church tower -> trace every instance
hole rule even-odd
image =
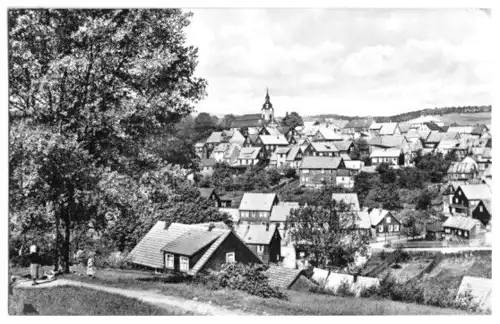
[[[274,109],[271,102],[270,103],[270,98],[268,88],[266,90],[265,103],[263,104],[262,111],[262,116],[263,120],[267,123],[270,123],[274,121]]]

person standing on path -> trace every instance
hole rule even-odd
[[[91,278],[95,278],[95,270],[96,272],[95,263],[95,253],[90,251],[89,256],[87,263],[87,275]]]
[[[30,262],[30,272],[33,283],[32,285],[37,285],[38,274],[40,265],[40,257],[38,253],[38,249],[36,245],[31,245],[30,248],[29,260]]]

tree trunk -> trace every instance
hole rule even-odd
[[[54,261],[54,271],[59,271],[60,259],[60,250],[61,246],[60,241],[60,217],[58,212],[55,212],[55,218],[56,236],[56,240],[55,245],[53,263]]]
[[[70,229],[71,231],[70,224],[70,217],[69,213],[68,213],[65,219],[65,235],[63,245],[63,257],[64,273],[68,274],[70,273],[70,269],[69,258],[70,251],[69,246],[70,248]]]

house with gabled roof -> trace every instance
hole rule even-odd
[[[445,237],[449,238],[452,237],[457,237],[466,239],[475,238],[483,233],[487,230],[480,220],[469,217],[461,216],[450,216],[443,224],[444,231],[445,233]]]
[[[490,200],[492,198],[492,194],[491,187],[486,184],[460,184],[454,193],[452,199],[452,204],[450,204],[450,213],[453,215],[464,215],[470,217],[472,216],[472,212],[476,207],[480,201],[486,200]]]
[[[344,126],[342,130],[342,133],[348,135],[352,138],[357,138],[361,137],[362,132],[368,133],[370,129],[370,125],[373,123],[373,119],[372,119],[366,118],[368,119],[354,119],[350,121],[345,125]]]
[[[263,119],[261,114],[245,114],[247,115],[237,116],[235,118],[231,124],[231,128],[237,129],[246,128],[251,128],[262,127],[265,123]]]
[[[236,262],[247,264],[262,263],[261,259],[246,245],[242,239],[223,223],[185,224],[173,223],[166,227],[166,222],[158,221],[153,227],[139,242],[129,254],[130,262],[142,266],[161,271],[171,271],[183,273],[189,276],[195,276],[210,269],[217,270],[225,263]]]
[[[201,159],[200,160],[200,173],[204,176],[212,176],[214,168],[217,162],[214,159],[210,158],[203,158]]]
[[[374,229],[377,236],[385,236],[400,235],[401,229],[401,225],[400,221],[396,218],[394,216],[390,211],[378,208],[373,208],[375,209],[367,210],[370,218],[370,222],[373,229]]]
[[[282,241],[291,239],[287,235],[286,228],[287,230],[287,223],[290,216],[292,210],[300,207],[298,202],[279,202],[278,204],[273,206],[270,217],[269,222],[272,225],[276,226],[278,229],[282,238]]]
[[[279,201],[278,196],[274,193],[248,193],[244,193],[244,194],[239,206],[240,214],[240,223],[245,224],[245,223],[252,224],[268,224],[271,213],[273,206],[277,205]]]
[[[398,123],[394,123],[388,122],[390,123],[380,123],[381,126],[378,134],[381,136],[387,136],[387,135],[391,136],[396,135],[401,135],[401,132],[399,128],[399,124]]]
[[[220,143],[224,142],[223,141],[223,132],[212,132],[210,136],[207,138],[205,142],[209,151],[210,153],[214,147]]]
[[[249,167],[257,165],[258,163],[267,159],[267,155],[265,147],[243,147],[240,151],[238,157],[238,163],[235,165],[242,167]]]
[[[300,145],[294,145],[290,146],[290,150],[288,152],[286,159],[286,164],[292,168],[293,168],[297,169],[299,165],[302,160],[303,153],[304,153]]]
[[[286,126],[277,127],[281,134],[283,134],[290,144],[296,144],[297,142],[297,140],[296,139],[300,137],[300,134],[299,133],[295,128]]]
[[[255,134],[251,134],[245,137],[245,141],[243,143],[243,147],[249,147],[256,146],[255,143],[255,142],[259,136],[260,135]]]
[[[300,184],[309,187],[320,188],[327,184],[334,185],[336,184],[336,177],[338,169],[344,169],[345,165],[342,158],[338,157],[312,156],[304,156],[299,168],[299,174]]]
[[[281,289],[285,289],[289,290],[309,292],[314,283],[308,279],[305,275],[305,270],[301,269],[293,269],[277,266],[271,265],[264,273],[268,278],[269,286]]]
[[[195,151],[196,155],[201,159],[210,157],[209,156],[209,154],[207,146],[205,142],[197,142],[195,145]]]
[[[279,130],[277,127],[265,126],[266,127],[262,127],[258,134],[259,135],[283,135]]]
[[[278,147],[272,155],[270,159],[270,166],[273,167],[281,168],[282,167],[287,163],[286,159],[290,150],[290,147],[286,146],[288,147]]]
[[[324,142],[330,142],[343,141],[344,139],[341,134],[337,133],[333,129],[329,128],[321,127],[323,128],[319,128],[315,134],[312,139],[313,142],[317,141]]]
[[[220,199],[215,190],[215,188],[198,188],[201,197],[208,200],[212,201],[215,207],[221,207],[221,203]]]
[[[492,202],[491,198],[489,199],[484,199],[480,201],[479,202],[472,211],[472,218],[481,221],[481,222],[484,226],[488,226],[490,224],[492,215]]]
[[[214,159],[216,162],[220,162],[223,160],[225,152],[228,150],[231,145],[232,144],[228,143],[224,142],[225,143],[220,143],[215,146],[212,151],[210,155],[210,158]]]
[[[308,154],[311,156],[339,156],[340,152],[335,143],[329,142],[313,142],[309,144]]]
[[[242,146],[245,141],[246,138],[244,136],[241,132],[237,130],[233,130],[232,135],[229,139],[228,142],[232,144],[236,144],[237,145]]]
[[[469,182],[471,180],[479,177],[479,165],[472,157],[468,156],[459,162],[452,162],[450,166],[447,171],[448,180],[453,181]]]
[[[379,149],[373,150],[370,156],[371,162],[373,166],[378,164],[385,163],[393,165],[405,165],[405,156],[401,149],[395,148],[390,148],[386,149]]]
[[[261,259],[264,264],[277,263],[281,260],[281,236],[276,226],[274,225],[248,224],[250,225],[239,225],[238,234],[250,249]]]
[[[491,148],[485,147],[474,147],[471,149],[473,157],[477,163],[480,173],[484,173],[484,172],[492,163],[492,152]]]
[[[285,147],[289,145],[289,144],[286,138],[282,135],[259,135],[254,144],[257,146],[262,146],[266,148],[266,153],[267,151],[270,155],[271,154],[279,147]]]

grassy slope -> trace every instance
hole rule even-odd
[[[181,310],[169,310],[151,305],[132,298],[122,296],[94,290],[76,287],[50,287],[52,288],[26,289],[14,289],[14,295],[9,296],[8,306],[10,315],[22,315],[23,303],[31,304],[38,311],[40,315],[179,315],[183,314]]]
[[[177,296],[192,299],[196,297],[199,301],[210,301],[214,304],[233,309],[238,309],[257,314],[286,315],[384,315],[411,314],[415,315],[424,314],[467,314],[464,312],[453,309],[444,309],[426,306],[381,300],[349,298],[298,292],[288,291],[290,301],[284,301],[273,299],[265,299],[249,295],[243,292],[228,290],[212,291],[203,286],[183,283],[142,282],[133,279],[137,274],[130,275],[125,272],[111,271],[98,271],[98,279],[90,280],[84,276],[72,276],[72,279],[118,287],[142,290],[150,290],[168,295]]]

